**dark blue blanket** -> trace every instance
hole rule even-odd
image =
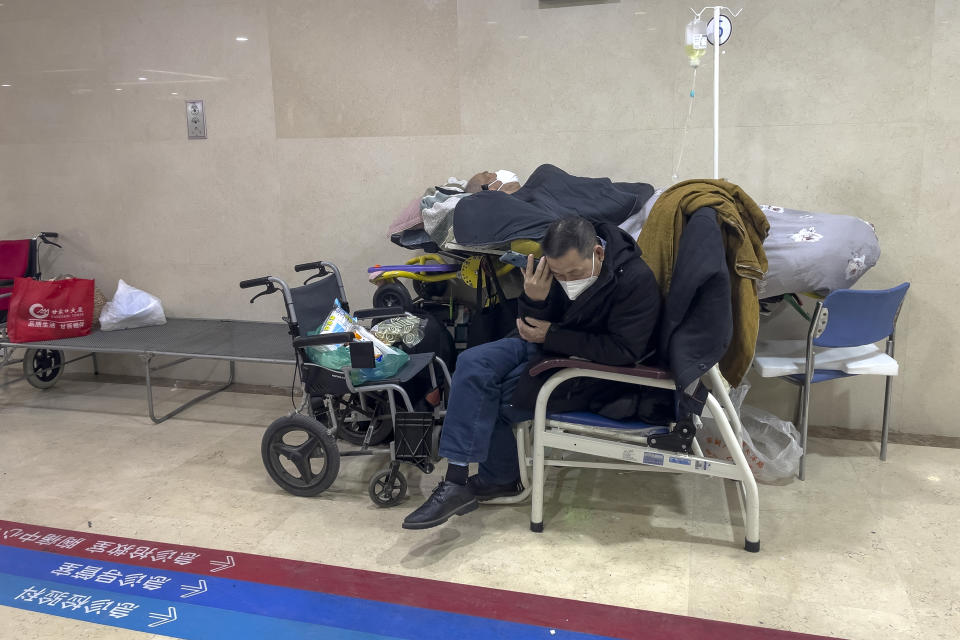
[[[482,191],[462,199],[457,205],[454,214],[454,235],[458,244],[471,246],[496,244],[516,239],[541,240],[547,227],[552,221],[566,216],[579,215],[596,224],[608,223],[618,225],[641,208],[655,190],[651,185],[644,183],[613,182],[608,178],[589,178],[573,176],[552,165],[545,164],[538,167],[519,190],[513,194],[494,191]]]

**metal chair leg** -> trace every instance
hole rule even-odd
[[[542,532],[544,527],[543,518],[543,508],[545,473],[545,454],[543,442],[543,434],[545,427],[545,417],[542,412],[534,420],[532,485],[531,516],[530,529],[534,532]]]
[[[801,444],[802,452],[799,463],[799,471],[798,476],[801,481],[805,481],[805,466],[808,443],[808,432],[809,412],[811,385],[805,382],[801,389],[801,394],[799,427],[801,436]]]
[[[802,409],[804,394],[803,385],[798,385],[797,401],[794,416],[794,424],[799,430],[800,423],[802,416]]]
[[[759,495],[756,481],[743,452],[738,436],[726,416],[727,415],[717,398],[712,393],[707,396],[706,404],[716,421],[723,439],[740,473],[740,477],[737,481],[740,487],[745,524],[745,550],[752,552],[758,552],[760,548],[759,533]]]
[[[880,461],[886,461],[887,457],[887,448],[889,428],[888,424],[891,392],[893,377],[887,375],[885,385],[885,391],[881,438]]]
[[[885,389],[884,406],[882,424],[880,461],[886,461],[887,453],[888,431],[888,423],[891,391],[892,387],[892,376],[887,376],[885,384]],[[886,354],[893,358],[895,351],[895,332],[888,337],[885,347]]]

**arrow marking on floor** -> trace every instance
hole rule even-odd
[[[227,555],[225,561],[215,561],[211,560],[209,564],[214,565],[218,568],[211,568],[210,573],[222,571],[236,566],[234,560],[233,556]]]
[[[177,619],[176,610],[174,607],[169,607],[166,615],[158,613],[150,613],[149,617],[157,621],[149,624],[148,627],[156,627],[167,623]]]
[[[187,592],[179,597],[181,598],[187,598],[207,591],[207,582],[201,578],[198,585],[181,585],[181,589]]]

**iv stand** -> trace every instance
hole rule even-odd
[[[729,7],[721,6],[703,7],[699,13],[690,8],[698,20],[707,9],[713,9],[714,23],[714,32],[713,36],[715,53],[714,62],[714,103],[713,122],[714,144],[714,179],[719,179],[719,101],[720,89],[719,70],[720,48],[720,13],[723,8],[729,11],[735,18],[742,12],[742,8],[734,12]]]

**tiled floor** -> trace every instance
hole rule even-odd
[[[366,482],[383,464],[383,459],[345,459],[338,482],[319,498],[298,498],[282,492],[267,476],[260,459],[260,439],[267,424],[290,409],[290,398],[226,392],[159,426],[146,419],[142,386],[66,379],[46,392],[18,383],[0,390],[0,519],[138,538],[249,552],[855,639],[954,639],[960,636],[960,534],[960,450],[892,445],[888,463],[878,462],[875,443],[813,439],[806,483],[761,487],[761,554],[746,554],[736,494],[714,478],[584,470],[551,471],[546,500],[546,532],[539,536],[528,531],[529,506],[487,507],[431,531],[402,531],[401,519],[419,504],[440,476],[408,471],[412,495],[404,506],[385,510],[374,507],[367,497]],[[0,607],[0,638],[119,638],[145,635]],[[161,412],[196,390],[158,390]]]

